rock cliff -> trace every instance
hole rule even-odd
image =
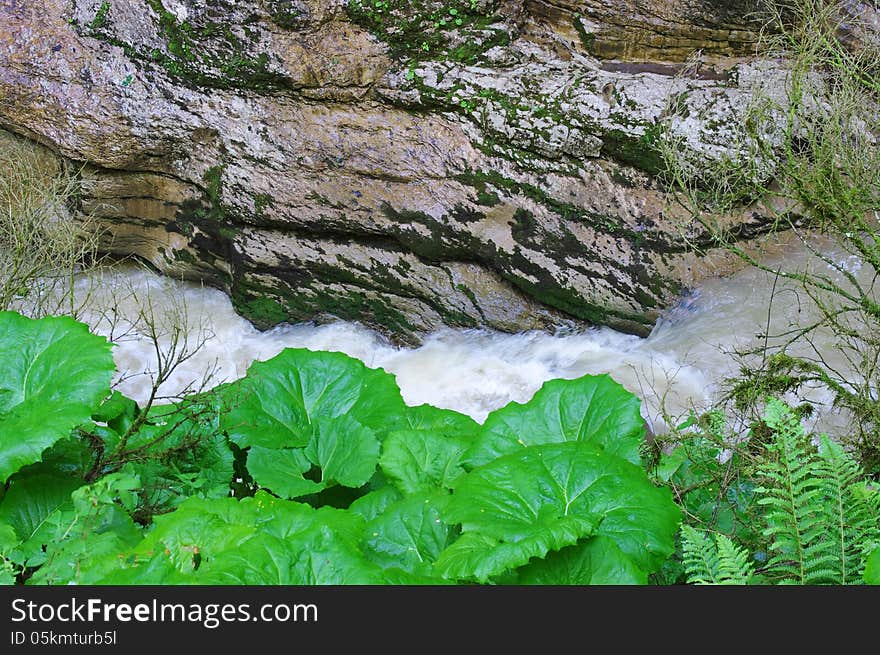
[[[138,255],[165,272],[204,280],[229,292],[239,311],[263,328],[282,321],[329,316],[358,320],[405,340],[442,325],[519,330],[585,322],[646,334],[664,306],[711,268],[688,249],[704,237],[674,207],[655,178],[662,165],[656,144],[662,126],[677,133],[695,162],[721,157],[730,149],[736,112],[746,104],[756,74],[748,62],[759,28],[752,3],[715,0],[5,0],[0,9],[0,127],[45,146],[81,166],[81,205],[107,228],[106,250]],[[761,217],[746,212],[740,219],[758,225]]]

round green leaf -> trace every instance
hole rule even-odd
[[[546,382],[530,401],[524,404],[513,402],[489,414],[473,445],[464,456],[464,463],[471,467],[482,465],[502,456],[532,445],[577,441],[591,444],[634,463],[640,462],[639,449],[644,436],[644,423],[640,413],[640,400],[607,375],[588,376],[572,380],[553,380]]]
[[[475,577],[482,580],[525,564],[533,557],[544,557],[548,552],[573,545],[585,537],[600,535],[611,538],[625,555],[642,571],[653,572],[674,549],[674,539],[681,513],[672,500],[670,490],[654,488],[643,469],[605,451],[574,442],[536,446],[502,457],[463,476],[457,483],[443,513],[443,519],[450,524],[460,523],[464,535],[440,556],[437,565],[447,577]]]
[[[370,492],[354,501],[349,507],[349,511],[356,514],[369,521],[384,513],[389,506],[400,500],[402,496],[396,488],[390,485],[387,485]]]
[[[375,473],[379,458],[380,445],[374,431],[362,425],[349,415],[322,420],[315,424],[312,438],[305,450],[305,454],[311,462],[320,467],[322,471],[322,483],[336,482],[346,487],[357,488],[365,484]]]
[[[302,447],[307,445],[312,435],[311,425],[318,419],[326,419],[347,415],[367,427],[382,431],[394,417],[402,415],[406,408],[394,377],[383,370],[368,368],[360,361],[337,352],[315,352],[304,349],[286,349],[269,361],[253,363],[246,376],[224,388],[223,394],[229,409],[223,419],[223,425],[234,442],[241,447],[256,445],[271,448]]]
[[[128,552],[114,557],[115,567],[99,583],[106,584],[368,584],[385,581],[381,568],[364,556],[358,547],[363,537],[364,521],[354,513],[328,507],[316,509],[304,504],[275,498],[259,491],[253,498],[208,500],[192,498],[184,502],[174,511],[156,518],[154,527],[139,544]]]
[[[399,430],[421,431],[426,430],[436,432],[451,437],[472,438],[480,430],[480,425],[471,417],[452,410],[432,406],[427,404],[406,408]]]
[[[74,490],[83,485],[83,481],[71,477],[42,474],[37,474],[25,477],[19,476],[12,482],[0,506],[0,522],[6,523],[13,528],[21,542],[26,542],[37,533],[51,515],[59,510],[72,507],[71,494]]]
[[[518,570],[516,582],[523,585],[626,585],[647,583],[647,574],[638,568],[634,562],[622,552],[614,540],[603,536],[589,538],[584,542],[551,553],[545,558],[533,561]]]
[[[446,436],[438,432],[428,431],[417,432],[396,432],[389,435],[383,444],[380,465],[384,475],[401,491],[407,494],[426,489],[451,488],[452,484],[464,471],[460,464],[460,460],[469,443],[466,439]]]
[[[368,557],[385,569],[394,568],[416,575],[428,576],[432,575],[432,564],[450,542],[451,528],[442,521],[437,503],[446,496],[443,492],[429,491],[409,496],[387,508],[385,512],[366,524],[364,549]]]
[[[248,450],[247,468],[256,482],[261,486],[269,489],[276,494],[285,498],[292,499],[320,492],[327,485],[306,479],[302,474],[309,470],[312,465],[301,449],[272,449],[253,446]]]
[[[270,535],[257,535],[241,549],[224,551],[214,558],[210,566],[199,578],[199,584],[252,585],[357,585],[380,584],[385,580],[380,568],[365,558],[356,545],[348,542],[328,527],[314,526],[308,530],[298,534],[294,540],[286,541]]]
[[[89,420],[92,413],[109,393],[114,367],[110,344],[105,338],[89,333],[87,326],[67,317],[50,317],[37,320],[29,319],[13,312],[0,312],[0,432],[0,483],[24,466],[39,461],[44,450],[66,436],[78,425]]]

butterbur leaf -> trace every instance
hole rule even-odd
[[[181,572],[169,564],[169,560],[161,553],[156,553],[149,556],[131,554],[130,551],[115,555],[110,562],[108,555],[101,559],[106,566],[103,576],[96,580],[93,584],[108,585],[182,585],[195,583],[191,575]]]
[[[78,425],[89,420],[92,413],[110,392],[110,382],[115,368],[109,342],[104,338],[89,333],[87,326],[67,317],[49,317],[33,321],[13,312],[0,312],[0,360],[3,364],[3,374],[0,382],[0,484],[24,466],[39,461],[43,451],[67,435]]]
[[[256,445],[271,448],[305,447],[312,436],[312,424],[319,420],[347,416],[357,421],[363,426],[383,431],[391,418],[402,415],[406,408],[393,376],[380,369],[370,369],[361,362],[340,353],[311,351],[303,349],[286,349],[269,361],[253,363],[246,377],[225,387],[222,394],[229,409],[224,416],[223,425],[232,440],[240,447]]]
[[[877,547],[868,555],[864,574],[863,578],[865,583],[869,585],[880,585],[880,547]]]
[[[450,524],[460,523],[464,535],[438,559],[437,565],[446,577],[466,577],[470,566],[472,575],[480,580],[523,565],[532,557],[544,557],[550,550],[558,550],[593,535],[608,536],[638,568],[646,572],[654,571],[674,550],[674,536],[681,516],[668,490],[658,489],[651,484],[643,469],[605,451],[575,442],[531,447],[500,458],[471,472],[459,479],[443,511],[443,519]]]
[[[115,531],[110,530],[83,538],[70,539],[57,549],[53,549],[51,556],[45,564],[38,568],[28,583],[33,584],[61,585],[66,584],[95,584],[118,568],[118,556],[137,542]]]
[[[95,459],[95,451],[89,440],[80,436],[77,430],[56,442],[42,453],[40,461],[22,468],[10,480],[39,474],[72,478],[83,479],[94,463]],[[77,426],[94,433],[89,422]]]
[[[155,517],[154,527],[134,549],[133,555],[155,555],[164,561],[168,567],[185,574],[192,574],[203,561],[211,561],[215,555],[224,551],[237,549],[253,536],[258,516],[257,504],[253,502],[237,501],[230,499],[207,500],[192,497],[170,513]]]
[[[0,555],[4,556],[21,541],[20,537],[14,528],[6,522],[0,522]]]
[[[439,585],[450,586],[456,584],[455,581],[438,577],[436,573],[426,574],[416,574],[410,573],[399,568],[392,568],[383,570],[384,584],[393,585],[427,585],[434,586]]]
[[[154,529],[134,548],[117,559],[117,567],[99,582],[103,584],[283,584],[367,584],[383,582],[382,569],[365,558],[358,548],[364,530],[364,520],[353,513],[329,507],[316,509],[304,504],[275,498],[259,491],[254,497],[237,500],[231,498],[216,500],[189,499],[171,513],[156,517]]]
[[[134,490],[139,484],[138,478],[122,473],[116,473],[104,477],[91,485],[84,485],[67,494],[70,499],[62,501],[60,483],[56,483],[56,499],[38,512],[39,522],[31,519],[28,538],[10,552],[10,560],[36,568],[28,578],[28,584],[51,584],[92,583],[113,567],[109,557],[117,555],[140,540],[143,535],[128,513],[134,506]],[[53,483],[44,476],[35,476],[27,482],[32,482],[34,489],[53,487]]]
[[[113,391],[111,395],[92,413],[92,420],[106,423],[110,427],[121,434],[125,432],[137,416],[139,412],[139,408],[136,401],[125,396],[118,391]]]
[[[399,430],[405,431],[431,431],[449,437],[473,438],[480,429],[480,425],[471,417],[452,410],[435,407],[427,404],[406,408]]]
[[[495,539],[476,533],[467,533],[462,535],[439,555],[435,564],[435,570],[445,578],[452,580],[477,580],[484,582],[510,569],[525,564],[532,555],[520,545],[512,546],[500,543]],[[539,553],[543,550],[537,547],[534,552]]]
[[[52,514],[62,509],[72,508],[71,492],[84,484],[76,478],[38,474],[17,479],[12,482],[0,506],[0,522],[6,523],[14,529],[20,541],[24,542],[32,538]]]
[[[117,568],[119,556],[140,541],[142,533],[127,512],[115,504],[99,502],[98,506],[88,506],[87,511],[67,512],[55,515],[58,520],[52,522],[51,536],[46,547],[46,562],[40,566],[29,580],[28,584],[93,584]],[[85,495],[94,498],[90,492]]]
[[[316,509],[304,503],[282,500],[258,493],[251,502],[257,502],[256,523],[261,533],[273,535],[285,540],[293,540],[298,534],[306,532],[314,528],[329,528],[341,539],[350,544],[357,544],[361,541],[364,523],[362,517],[345,510],[327,506]]]
[[[364,547],[367,556],[385,569],[397,568],[411,574],[431,576],[433,563],[450,542],[451,528],[441,520],[438,503],[447,495],[443,492],[431,491],[412,495],[392,505],[366,525]]]
[[[485,582],[493,577],[526,564],[530,559],[543,557],[549,552],[578,542],[582,537],[594,533],[597,523],[595,516],[585,518],[569,516],[537,524],[531,533],[514,540],[506,541],[475,532],[464,534],[438,557],[435,569],[445,577],[453,579],[474,579]]]
[[[349,511],[361,516],[364,520],[369,521],[384,513],[388,507],[402,498],[401,494],[394,486],[388,485],[370,492],[354,501],[349,507]]]
[[[347,487],[356,488],[365,484],[375,473],[379,458],[380,444],[374,431],[364,426],[349,415],[316,421],[313,434],[305,453],[310,461],[321,468],[323,483],[335,482]]]
[[[461,456],[468,446],[469,441],[463,438],[446,436],[439,432],[429,431],[396,432],[389,435],[383,444],[380,465],[381,469],[388,479],[402,492],[406,494],[433,488],[451,488],[451,485],[464,471],[460,463]]]
[[[647,584],[647,573],[639,568],[618,546],[613,539],[602,536],[590,537],[583,542],[548,554],[546,558],[535,560],[518,570],[516,582],[523,585],[640,585]]]
[[[639,449],[644,437],[644,423],[640,413],[640,400],[607,375],[588,376],[572,380],[552,380],[545,383],[528,403],[522,404],[514,402],[489,414],[474,443],[464,457],[465,465],[473,467],[487,463],[503,455],[518,451],[528,446],[575,441],[596,446],[633,463],[640,463]]]
[[[302,534],[296,548],[289,550],[293,556],[291,571],[291,583],[302,585],[330,585],[383,584],[385,578],[380,568],[368,560],[356,545],[341,539],[337,533],[325,526],[312,528],[309,532]]]
[[[204,584],[265,585],[357,585],[380,584],[384,582],[384,577],[380,568],[366,559],[357,547],[343,539],[331,529],[325,526],[313,526],[308,530],[300,533],[291,541],[284,541],[272,536],[260,535],[249,541],[243,551],[226,551],[217,556],[199,582]]]
[[[292,499],[316,493],[324,489],[326,485],[306,479],[303,474],[311,468],[312,464],[305,455],[302,449],[271,449],[255,446],[250,448],[248,452],[247,467],[253,478],[260,486],[267,488],[281,497]]]

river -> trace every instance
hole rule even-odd
[[[555,334],[535,332],[507,334],[486,330],[443,329],[427,336],[420,348],[399,348],[369,329],[352,322],[288,324],[262,333],[234,312],[228,298],[220,291],[164,277],[136,265],[123,265],[82,276],[77,283],[77,296],[84,306],[79,318],[116,342],[115,357],[120,373],[116,383],[121,391],[143,402],[149,392],[149,371],[156,370],[156,350],[136,316],[149,306],[161,326],[184,322],[188,349],[202,346],[175,370],[159,392],[169,396],[201,383],[208,372],[214,372],[209,385],[243,376],[252,361],[268,359],[286,347],[340,351],[395,375],[407,404],[427,403],[464,412],[481,422],[490,411],[511,401],[526,402],[546,380],[606,372],[642,399],[642,412],[649,426],[658,433],[665,428],[664,415],[680,419],[691,409],[704,410],[718,400],[727,378],[736,374],[739,366],[730,352],[756,345],[770,322],[771,333],[807,320],[815,313],[802,291],[752,267],[728,278],[709,279],[666,313],[646,339],[602,328]],[[834,273],[799,245],[785,249],[784,266],[791,271],[810,265]],[[821,421],[826,425],[846,423],[830,406],[830,396],[823,388],[810,391],[810,398],[819,405]],[[817,344],[835,362],[834,337],[820,334]],[[831,250],[834,260],[859,273],[859,261]],[[159,341],[166,350],[173,338],[167,329]]]

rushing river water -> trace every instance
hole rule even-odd
[[[725,378],[736,373],[739,365],[729,352],[756,344],[756,335],[766,330],[772,296],[771,331],[783,328],[791,319],[802,323],[809,311],[803,296],[756,269],[747,269],[730,278],[710,280],[665,314],[648,338],[640,338],[603,328],[553,335],[537,332],[506,334],[484,330],[442,330],[428,336],[419,348],[397,348],[372,331],[354,323],[283,325],[262,333],[234,312],[229,299],[219,291],[163,277],[129,264],[81,278],[76,292],[88,301],[80,318],[116,341],[115,357],[121,374],[118,389],[141,401],[148,394],[149,380],[144,372],[156,369],[156,349],[136,319],[140,307],[150,306],[161,327],[185,313],[190,348],[204,340],[202,347],[176,369],[160,391],[171,396],[214,371],[213,384],[243,376],[252,361],[268,359],[286,347],[340,351],[395,374],[405,400],[411,404],[427,403],[464,412],[479,420],[510,401],[527,401],[546,380],[606,372],[643,399],[643,415],[654,430],[663,430],[662,409],[672,416],[684,416],[689,408],[704,409],[716,399]],[[802,248],[787,251],[785,264],[788,269],[802,267],[813,258]],[[858,272],[858,263],[837,254],[837,259]],[[831,399],[818,390],[814,400],[825,403]],[[167,349],[170,337],[167,333],[159,340]]]

